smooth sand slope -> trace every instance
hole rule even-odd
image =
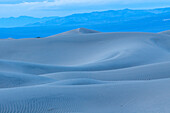
[[[0,113],[170,113],[170,89],[170,35],[166,35],[168,31],[160,33],[134,33],[136,32],[128,33],[104,33],[83,28],[77,29],[45,38],[39,39],[14,39],[0,40]]]
[[[166,31],[164,31],[159,33],[159,34],[170,35],[170,30]]]

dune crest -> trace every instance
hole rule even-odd
[[[161,34],[170,35],[170,30],[165,31],[158,33]]]
[[[86,34],[97,33],[101,33],[98,31],[93,30],[84,28],[77,28],[79,29],[75,29],[61,33],[57,34],[58,35],[48,36],[51,37],[55,37],[59,35],[75,35]]]
[[[98,31],[93,30],[84,28],[79,28],[77,29],[76,29],[59,34],[61,35],[62,34],[66,35],[70,35],[73,34],[71,35],[76,34],[82,34],[95,33],[101,33]]]

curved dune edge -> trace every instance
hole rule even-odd
[[[170,30],[166,30],[168,31],[159,32],[159,34],[168,35],[170,35]]]
[[[103,33],[83,28],[82,28],[41,39],[27,39],[17,40],[13,39],[5,40],[0,40],[0,113],[152,113],[169,113],[170,97],[169,99],[170,93],[169,89],[170,85],[170,35],[166,35],[163,33],[124,33]]]

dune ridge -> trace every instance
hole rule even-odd
[[[169,113],[170,95],[169,89],[170,85],[170,36],[166,32],[158,33],[129,32],[111,33],[104,33],[84,28],[80,28],[74,30],[40,39],[14,39],[0,40],[0,109],[0,113],[158,113]]]

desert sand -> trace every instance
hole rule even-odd
[[[0,40],[0,113],[170,113],[170,38],[169,31],[158,33],[131,32],[109,33],[105,33],[83,28],[77,29],[44,38],[18,39],[12,39]]]

